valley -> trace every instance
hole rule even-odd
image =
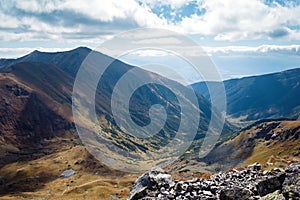
[[[88,48],[80,47],[70,51],[54,53],[47,53],[36,51],[17,59],[0,59],[0,67],[0,112],[0,199],[124,199],[128,197],[131,186],[142,172],[149,170],[152,166],[144,166],[139,173],[129,173],[118,170],[100,161],[90,154],[76,130],[72,113],[72,92],[76,75],[83,60],[92,51]],[[199,106],[201,120],[191,146],[179,159],[164,169],[180,180],[209,177],[214,173],[248,165],[257,162],[261,164],[263,169],[284,168],[293,163],[300,162],[299,84],[300,71],[296,69],[274,74],[225,81],[228,106],[228,118],[225,122],[221,136],[217,144],[209,154],[202,158],[198,158],[198,151],[204,139],[212,113],[218,116],[211,107],[208,94],[202,82],[191,86],[197,91],[197,99]],[[101,131],[94,133],[103,141],[108,141],[132,155],[141,158],[150,158],[146,162],[154,161],[148,155],[162,147],[173,138],[180,123],[181,112],[179,103],[172,96],[169,91],[156,85],[147,86],[136,92],[132,102],[132,117],[135,122],[144,125],[150,124],[149,109],[151,105],[159,103],[166,108],[168,117],[163,129],[151,139],[147,140],[132,137],[119,128],[113,118],[110,101],[113,90],[119,78],[134,67],[117,60],[109,68],[97,87],[95,108],[99,122],[101,126]],[[151,78],[164,83],[173,84],[184,91],[188,88],[181,84],[144,70],[139,69],[142,76],[138,78]],[[75,174],[69,177],[62,177],[61,173],[69,169],[75,170]],[[98,52],[97,54],[103,62],[111,62],[112,58]],[[110,145],[104,152],[108,154],[112,153],[116,150]],[[83,112],[84,126],[89,126],[87,115]],[[118,165],[124,164],[126,157],[120,155]],[[191,102],[189,96],[181,95],[187,102]],[[95,140],[88,140],[89,144],[96,145]],[[186,116],[191,119],[195,116]],[[182,140],[178,144],[186,142]]]

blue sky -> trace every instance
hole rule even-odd
[[[163,28],[184,34],[194,40],[207,51],[219,69],[224,79],[279,71],[300,66],[300,0],[289,1],[279,0],[164,0],[92,0],[88,1],[80,0],[24,0],[20,1],[14,0],[10,1],[0,0],[0,57],[18,57],[36,49],[44,51],[59,51],[71,49],[80,46],[94,48],[114,35],[131,29],[144,27]],[[134,60],[144,59],[141,63],[153,58],[138,57],[134,55],[124,60],[133,64],[140,64]],[[172,66],[177,63],[168,63]]]

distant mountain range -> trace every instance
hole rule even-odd
[[[300,117],[300,69],[293,69],[277,73],[238,79],[226,80],[224,83],[227,99],[227,113],[230,117],[238,120],[239,121],[250,121],[268,118],[285,118],[296,119]],[[206,85],[214,86],[215,82],[200,82],[192,85],[195,90],[209,100],[210,96]]]

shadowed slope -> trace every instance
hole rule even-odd
[[[293,69],[290,70],[277,73],[259,76],[249,77],[224,81],[227,97],[227,114],[234,118],[238,118],[241,120],[246,121],[257,120],[267,118],[298,118],[300,111],[300,69]],[[201,82],[192,85],[192,87],[206,98],[209,99],[209,94],[205,83]],[[215,82],[208,82],[208,84],[213,86]]]

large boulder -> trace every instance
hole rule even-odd
[[[269,194],[262,197],[261,198],[260,200],[285,200],[285,198],[281,192],[280,190],[276,190],[275,192]]]
[[[249,199],[252,195],[253,197],[253,193],[248,189],[240,187],[233,187],[231,188],[226,188],[220,191],[219,199],[222,200],[228,200],[245,199]]]
[[[287,199],[300,199],[300,163],[294,163],[287,167],[285,171],[286,175],[286,177],[283,184],[283,194],[286,198]]]
[[[144,174],[138,178],[131,190],[129,195],[128,200],[138,200],[143,198],[144,197],[148,196],[149,198],[144,198],[149,200],[150,197],[154,197],[158,196],[158,193],[162,193],[163,196],[170,194],[166,192],[166,189],[175,185],[175,184],[172,179],[171,175],[170,175],[166,173],[160,168],[152,168],[150,171]]]
[[[282,189],[282,185],[285,179],[285,173],[283,172],[279,172],[279,173],[272,175],[267,175],[263,177],[262,178],[262,179],[257,180],[256,187],[258,192],[260,196],[264,196],[270,193],[272,193],[277,190],[281,190]]]

